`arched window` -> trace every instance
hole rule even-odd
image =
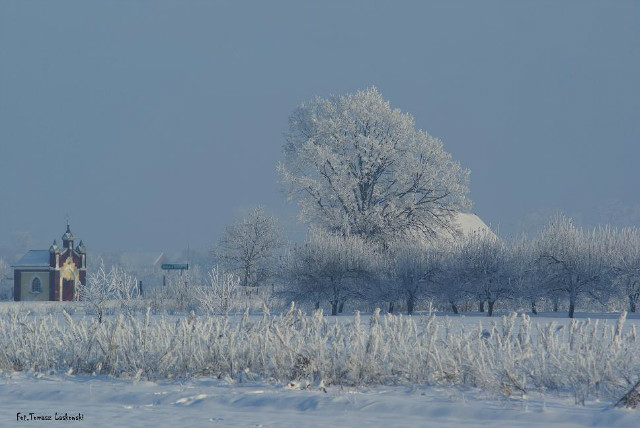
[[[42,287],[41,280],[37,277],[36,277],[32,280],[31,287],[31,292],[34,293],[41,293],[42,291]]]

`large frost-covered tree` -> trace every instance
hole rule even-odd
[[[301,220],[330,230],[357,235],[369,240],[383,241],[390,236],[409,231],[432,236],[444,228],[450,230],[452,213],[469,208],[470,202],[466,196],[469,171],[462,168],[443,148],[442,142],[421,130],[416,130],[412,115],[393,109],[375,87],[352,94],[314,99],[299,106],[291,116],[284,146],[284,160],[278,167],[289,200],[298,200]]]
[[[263,283],[270,274],[276,250],[283,245],[282,232],[275,217],[267,215],[263,207],[256,207],[245,218],[236,221],[226,228],[223,236],[214,251],[220,262],[228,269],[236,273],[241,279],[241,286],[256,285]]]

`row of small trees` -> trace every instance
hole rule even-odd
[[[237,307],[239,294],[240,277],[232,273],[221,270],[217,266],[207,271],[204,278],[197,271],[195,276],[189,275],[171,277],[166,287],[156,287],[150,290],[143,296],[142,291],[135,277],[122,268],[116,265],[107,268],[101,262],[95,272],[90,273],[87,284],[79,284],[79,299],[87,303],[96,317],[99,323],[103,323],[104,318],[111,310],[125,313],[130,315],[141,309],[147,308],[184,311],[197,309],[205,313],[225,313]]]
[[[585,297],[604,304],[614,298],[627,300],[629,311],[636,312],[640,298],[640,231],[636,228],[617,229],[604,227],[588,230],[575,226],[568,217],[561,215],[551,219],[547,227],[536,237],[505,241],[490,232],[477,232],[462,238],[426,241],[409,237],[377,246],[357,236],[332,233],[317,229],[312,230],[304,243],[290,248],[283,259],[281,270],[284,287],[283,294],[295,300],[330,304],[332,314],[336,315],[348,300],[378,304],[387,302],[392,311],[394,302],[403,301],[409,314],[414,311],[418,303],[433,301],[449,305],[455,313],[461,301],[476,300],[482,312],[486,304],[489,317],[493,314],[494,306],[498,301],[515,306],[527,301],[533,313],[537,312],[537,303],[543,299],[553,301],[556,310],[560,300],[568,302],[569,317],[573,317],[578,299]]]
[[[522,309],[524,305],[536,314],[539,302],[551,302],[557,312],[560,302],[567,302],[569,317],[573,317],[579,300],[586,298],[604,305],[613,300],[625,301],[629,312],[636,312],[640,301],[640,230],[636,228],[617,229],[610,227],[587,229],[576,226],[567,216],[560,215],[552,218],[546,228],[535,237],[504,240],[487,230],[474,232],[466,236],[442,234],[431,240],[426,240],[417,235],[409,235],[380,244],[355,235],[331,232],[313,227],[302,244],[291,244],[280,259],[275,259],[275,245],[255,244],[260,249],[260,258],[235,264],[237,274],[215,268],[200,276],[195,272],[170,281],[166,289],[155,289],[147,296],[179,309],[198,308],[206,312],[226,312],[234,306],[251,279],[256,277],[257,267],[279,285],[279,297],[316,305],[329,304],[333,315],[342,312],[345,302],[351,302],[354,308],[388,305],[389,311],[393,312],[395,303],[402,302],[410,315],[419,306],[429,302],[449,306],[456,314],[463,302],[476,301],[479,310],[492,316],[497,302],[514,309]],[[100,266],[89,278],[87,286],[80,289],[82,299],[90,302],[101,320],[108,300],[118,300],[126,310],[140,295],[136,279],[120,268]],[[259,219],[265,216],[260,209],[251,215]],[[254,246],[253,240],[246,240],[242,248]]]

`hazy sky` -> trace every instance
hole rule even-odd
[[[444,141],[445,148],[471,172],[470,194],[476,214],[505,233],[519,232],[554,210],[562,210],[589,225],[607,220],[621,225],[640,221],[640,1],[437,2],[173,1],[1,1],[0,11],[0,242],[10,246],[18,231],[33,235],[32,248],[45,248],[63,233],[68,212],[75,236],[84,240],[89,250],[159,250],[209,247],[241,208],[261,203],[283,219],[288,230],[303,230],[294,220],[295,206],[287,205],[278,187],[276,170],[289,116],[297,104],[318,95],[342,94],[375,85],[393,106],[415,115],[417,126]]]

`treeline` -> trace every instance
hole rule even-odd
[[[491,316],[498,301],[511,309],[527,309],[535,314],[541,302],[557,311],[560,305],[568,307],[568,317],[574,317],[577,303],[586,299],[604,306],[614,301],[624,302],[628,312],[636,312],[640,298],[640,230],[636,228],[617,229],[608,226],[589,229],[578,227],[567,216],[559,215],[552,218],[544,230],[534,237],[505,240],[488,231],[481,231],[465,236],[440,237],[429,240],[407,237],[382,244],[369,242],[359,237],[313,229],[303,244],[292,245],[286,252],[279,269],[282,285],[281,295],[291,300],[310,303],[318,307],[329,303],[332,315],[340,313],[348,301],[355,307],[364,305],[385,307],[392,313],[395,304],[402,303],[410,315],[418,305],[434,304],[448,307],[456,314],[462,304],[477,303],[477,308]]]
[[[220,258],[221,266],[206,270],[192,269],[184,276],[170,278],[166,287],[154,287],[143,293],[136,278],[116,266],[108,270],[103,265],[89,274],[88,283],[79,288],[79,298],[91,304],[100,320],[108,301],[121,300],[123,307],[141,307],[143,299],[155,310],[198,311],[208,313],[221,313],[265,306],[276,309],[293,300],[312,308],[329,308],[332,315],[340,314],[346,306],[351,310],[371,311],[378,307],[393,312],[401,309],[410,314],[417,310],[433,307],[454,312],[476,310],[492,316],[497,304],[501,309],[529,311],[534,314],[539,310],[567,310],[569,317],[573,318],[578,304],[597,310],[625,310],[636,313],[640,299],[640,228],[616,228],[606,226],[589,229],[578,227],[565,215],[557,215],[536,236],[502,239],[487,229],[465,235],[454,231],[435,235],[430,239],[418,234],[377,241],[346,233],[335,233],[312,227],[303,243],[289,243],[280,257],[276,256],[276,245],[261,245],[261,252],[249,251],[261,242],[274,243],[273,239],[263,241],[264,227],[253,227],[256,222],[243,220],[247,230],[261,231],[254,236],[248,233],[237,234],[233,250],[227,249],[227,259]],[[260,219],[264,214],[259,212],[254,217]],[[232,258],[233,254],[249,256]]]

